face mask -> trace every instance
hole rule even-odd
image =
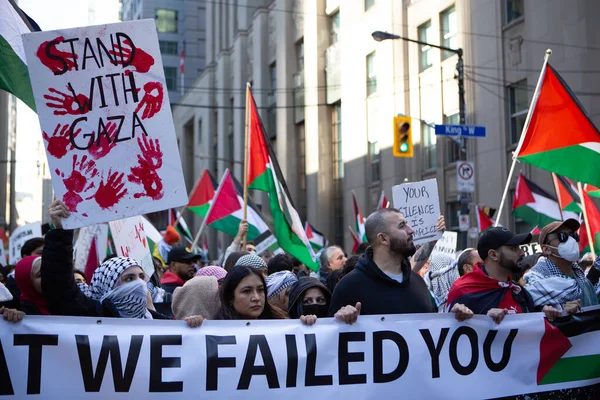
[[[117,310],[122,318],[146,318],[146,314],[149,314],[147,310],[147,290],[146,283],[140,279],[134,280],[134,282],[123,284],[112,290],[102,297],[101,302],[108,299]]]
[[[310,305],[303,305],[302,309],[303,309],[302,315],[315,315],[319,318],[326,318],[328,315],[329,306],[327,305],[323,305],[314,304]]]
[[[560,243],[558,247],[548,246],[549,247],[557,249],[559,257],[571,262],[575,262],[579,259],[580,255],[579,249],[579,245],[573,237],[569,236],[566,242]]]

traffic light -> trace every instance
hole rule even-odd
[[[394,134],[393,155],[396,157],[413,157],[414,151],[412,137],[412,118],[407,116],[396,116],[394,119]]]

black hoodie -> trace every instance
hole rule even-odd
[[[429,313],[436,312],[434,301],[423,279],[416,273],[411,270],[410,263],[405,259],[402,264],[403,281],[399,282],[391,278],[380,269],[373,261],[373,252],[370,247],[359,260],[354,270],[343,278],[336,287],[333,294],[329,311],[331,317],[343,306],[350,305],[354,306],[357,302],[361,302],[361,315],[392,314],[419,313]]]
[[[288,314],[291,319],[299,319],[302,314],[303,316],[303,303],[304,295],[310,288],[318,288],[322,290],[325,295],[327,302],[329,303],[331,299],[331,295],[327,287],[316,278],[308,277],[301,277],[291,288],[289,295],[289,299]]]

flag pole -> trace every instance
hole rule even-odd
[[[590,250],[593,258],[594,260],[596,257],[595,253],[594,248],[593,238],[591,232],[591,228],[589,222],[585,200],[583,190],[581,183],[582,182],[578,182],[578,189],[580,197],[582,201],[582,207],[586,232],[590,246]]]
[[[546,68],[549,58],[552,53],[552,49],[547,49],[545,54],[544,61],[542,68],[530,106],[525,123],[522,130],[517,148],[513,154],[513,158],[511,166],[505,186],[498,213],[494,227],[497,227],[500,222],[506,199],[509,190],[510,184],[517,160],[517,157],[523,144],[526,135],[524,135],[528,128],[539,94],[541,84],[545,75]]]
[[[244,160],[243,183],[243,199],[244,203],[243,208],[243,221],[247,221],[248,190],[248,154],[249,136],[248,138],[249,130],[249,113],[250,91],[250,84],[251,83],[247,82],[246,87],[246,99],[245,122],[245,141]],[[243,249],[245,250],[247,242],[247,234],[244,234],[243,239]]]
[[[561,207],[561,204],[558,192],[557,186],[558,182],[558,178],[556,174],[552,172],[551,171],[551,175],[553,182],[554,192],[557,199],[558,206],[560,214],[561,220],[564,221],[563,211]]]

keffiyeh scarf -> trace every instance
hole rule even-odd
[[[267,297],[270,298],[278,294],[298,281],[297,277],[293,273],[289,271],[280,271],[271,275],[266,278],[267,290]]]
[[[456,263],[452,256],[442,253],[436,253],[431,256],[431,258],[428,271],[425,276],[425,281],[429,289],[435,297],[437,305],[440,310],[444,311],[450,289],[455,281],[460,277]]]

